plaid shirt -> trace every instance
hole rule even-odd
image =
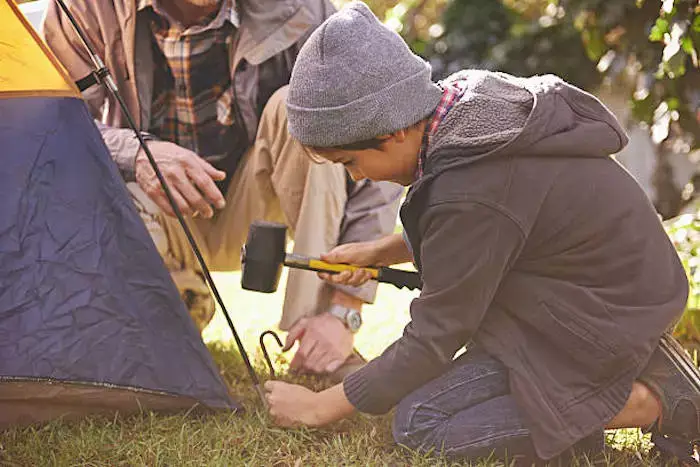
[[[443,95],[431,118],[426,126],[422,139],[421,149],[419,155],[418,166],[416,180],[422,177],[427,155],[427,151],[431,140],[438,128],[440,124],[456,102],[462,95],[466,87],[466,81],[456,81],[447,85],[440,83],[439,84],[443,89]]]
[[[233,108],[234,94],[229,59],[229,51],[238,22],[237,14],[232,0],[223,0],[219,9],[198,24],[185,28],[160,7],[159,0],[139,0],[138,10],[150,13],[150,24],[153,36],[153,48],[155,65],[152,107],[149,131],[159,138],[170,141],[193,151],[224,170],[230,168],[221,163],[228,155],[227,150],[239,146],[242,131],[236,127],[236,120]]]

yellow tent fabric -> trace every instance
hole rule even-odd
[[[44,96],[65,96],[80,97],[80,93],[62,66],[38,36],[19,10],[13,0],[0,0],[0,98],[13,97]]]

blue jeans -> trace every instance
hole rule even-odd
[[[497,360],[477,348],[472,348],[455,360],[451,369],[404,398],[397,407],[394,420],[393,432],[396,442],[409,448],[421,451],[430,451],[447,456],[472,459],[494,457],[498,459],[521,459],[530,462],[537,460],[529,431],[509,389],[507,369]],[[600,432],[585,440],[585,449],[595,451],[603,449],[603,432],[602,427]],[[594,447],[590,448],[591,440]]]

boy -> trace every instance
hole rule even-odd
[[[524,79],[486,71],[463,71],[436,85],[430,81],[430,67],[411,52],[398,35],[386,29],[363,3],[353,3],[327,20],[302,48],[292,75],[287,103],[290,133],[319,157],[343,164],[354,179],[390,180],[412,186],[400,213],[407,241],[398,236],[339,248],[326,256],[327,261],[389,264],[413,258],[424,283],[421,295],[411,304],[411,319],[402,336],[375,360],[345,378],[344,383],[319,393],[280,382],[267,382],[269,409],[280,425],[324,425],[354,412],[382,413],[397,405],[394,427],[396,441],[407,446],[467,458],[495,455],[552,459],[585,439],[602,439],[603,428],[644,427],[684,443],[698,438],[700,406],[699,392],[658,350],[660,336],[682,313],[689,289],[682,266],[652,207],[637,184],[609,155],[623,148],[628,139],[611,113],[594,97],[551,76]],[[331,280],[356,284],[368,279],[361,274],[343,274]],[[466,344],[467,352],[453,360],[455,353]]]

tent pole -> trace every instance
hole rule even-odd
[[[210,287],[224,315],[254,386],[255,390],[263,405],[267,408],[267,404],[260,381],[251,363],[247,353],[211,275],[208,267],[194,238],[191,231],[175,201],[171,191],[154,158],[126,105],[110,73],[99,56],[95,53],[84,33],[67,7],[63,0],[56,0],[79,36],[95,67],[92,73],[95,82],[102,83],[117,101],[127,120],[129,126],[134,132],[153,169],[174,212],[195,254],[205,276],[206,281]]]

